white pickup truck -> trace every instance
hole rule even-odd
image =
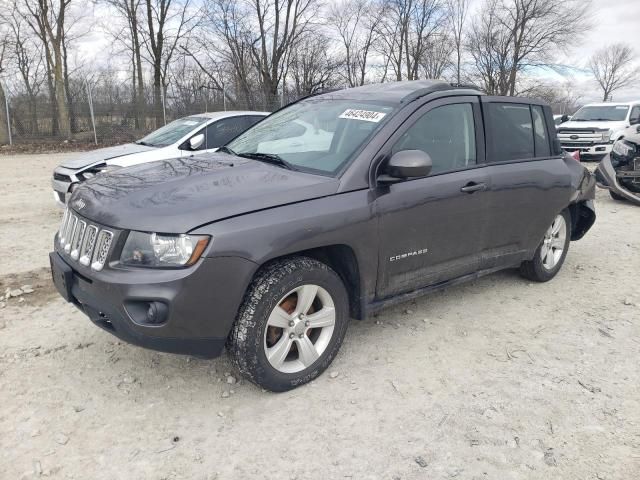
[[[613,143],[624,136],[624,130],[632,125],[640,124],[640,100],[630,102],[600,103],[589,104],[582,107],[572,116],[570,121],[561,124],[557,130],[558,137],[564,150],[571,153],[579,150],[581,158],[599,160],[611,152]]]

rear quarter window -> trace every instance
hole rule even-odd
[[[534,128],[530,109],[528,104],[504,103],[486,103],[485,114],[488,131],[488,162],[505,162],[514,160],[529,159],[535,157]]]
[[[533,120],[534,132],[534,137],[535,157],[547,157],[551,155],[551,150],[548,132],[547,131],[545,119],[542,107],[537,105],[531,105],[531,112]]]

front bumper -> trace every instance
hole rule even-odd
[[[569,143],[564,143],[560,146],[567,152],[572,153],[579,150],[581,157],[602,157],[609,154],[612,151],[613,145],[610,143],[587,145],[580,143],[575,144]]]
[[[238,257],[205,258],[191,268],[167,270],[106,268],[100,272],[93,272],[65,258],[63,253],[51,252],[50,257],[54,282],[60,293],[90,318],[93,323],[128,343],[159,351],[213,358],[221,353],[248,284],[256,267],[254,263]],[[160,323],[149,323],[145,307],[151,303],[166,306]]]
[[[640,194],[635,193],[624,187],[624,185],[620,182],[620,178],[623,177],[627,179],[636,178],[640,181],[640,170],[630,171],[616,171],[611,163],[610,155],[607,155],[600,163],[596,169],[595,174],[597,181],[597,185],[601,188],[608,189],[629,201],[637,205],[640,205]]]

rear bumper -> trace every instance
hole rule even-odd
[[[62,269],[68,273],[68,285],[65,292],[61,292],[96,325],[128,343],[159,351],[213,358],[221,353],[248,284],[255,269],[256,265],[250,261],[236,257],[205,258],[192,268],[171,270],[131,269],[124,270],[108,269],[90,274],[73,262],[69,262],[57,252],[52,252],[50,256],[54,275],[60,275]],[[157,323],[149,322],[148,307],[152,303],[161,307]],[[59,282],[54,282],[60,290]]]
[[[598,187],[610,190],[629,201],[637,205],[640,205],[640,194],[632,192],[624,187],[619,180],[620,176],[616,171],[611,163],[610,156],[607,155],[599,164],[595,172]],[[626,172],[626,177],[640,177],[640,172],[634,171],[632,172]]]

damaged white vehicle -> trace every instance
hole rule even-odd
[[[268,115],[268,112],[245,111],[226,111],[224,112],[204,113],[181,118],[166,125],[135,142],[86,152],[77,158],[67,160],[54,169],[52,183],[54,198],[60,207],[64,207],[69,196],[80,183],[103,172],[148,162],[201,154],[207,152],[213,152]]]

